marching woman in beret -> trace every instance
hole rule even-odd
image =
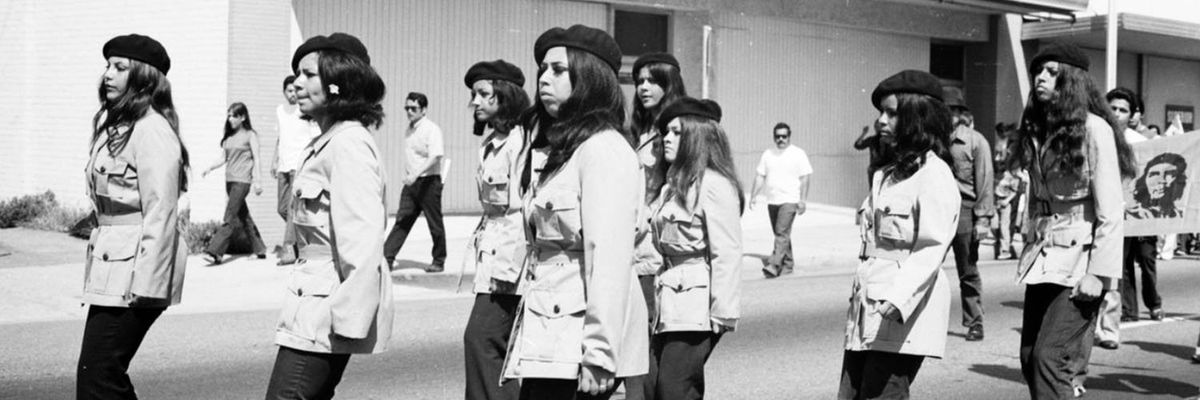
[[[538,99],[527,126],[533,126],[532,151],[521,169],[526,227],[532,253],[521,283],[524,293],[505,366],[504,379],[522,379],[521,399],[608,399],[624,377],[646,374],[648,366],[648,344],[646,308],[632,265],[637,213],[643,202],[643,177],[630,138],[622,133],[626,104],[617,79],[621,52],[614,39],[605,32],[578,24],[567,29],[553,28],[542,34],[535,43],[535,59],[539,64]]]
[[[872,104],[881,112],[875,123],[879,149],[869,194],[859,209],[857,217],[862,241],[861,261],[855,273],[849,307],[839,399],[908,398],[910,386],[925,357],[943,357],[949,319],[950,291],[947,278],[940,268],[956,229],[961,199],[950,165],[949,143],[952,130],[950,109],[942,102],[942,87],[937,78],[927,72],[905,70],[882,81],[872,93]]]
[[[292,61],[299,111],[315,122],[322,132],[303,150],[304,158],[294,180],[296,199],[291,219],[299,250],[298,260],[291,268],[284,304],[276,330],[276,343],[280,346],[267,392],[266,399],[331,399],[352,354],[378,353],[385,349],[392,327],[392,283],[382,256],[385,220],[384,183],[375,143],[367,127],[375,128],[383,121],[382,101],[386,86],[371,65],[367,50],[357,38],[343,33],[310,38],[295,51]]]
[[[525,261],[526,247],[521,197],[515,188],[517,167],[524,144],[524,134],[520,122],[521,115],[531,104],[523,87],[525,79],[519,67],[502,60],[474,64],[466,73],[465,84],[471,92],[471,106],[474,110],[474,134],[484,138],[479,151],[479,166],[476,179],[483,215],[470,241],[471,255],[469,259],[475,266],[474,290],[476,297],[464,334],[466,399],[517,399],[519,387],[514,379],[498,385],[514,319],[520,299],[518,290],[519,276]]]
[[[187,251],[178,219],[178,198],[186,189],[187,152],[181,141],[167,73],[171,62],[162,44],[150,37],[131,34],[113,38],[103,46],[103,55],[108,63],[99,86],[100,109],[94,117],[90,156],[85,171],[88,191],[99,225],[92,231],[87,254],[82,302],[89,305],[77,369],[77,399],[138,398],[126,371],[149,328],[167,307],[180,303]]]
[[[655,398],[664,400],[685,399],[702,399],[704,395],[704,365],[721,335],[735,329],[740,313],[740,264],[742,249],[740,217],[744,202],[742,187],[737,177],[727,136],[719,124],[721,110],[716,102],[685,97],[666,107],[659,120],[658,130],[664,134],[664,161],[669,165],[666,180],[652,217],[654,245],[662,255],[663,265],[657,276],[657,308],[652,345]]]
[[[634,64],[632,72],[634,77],[636,90],[633,101],[632,126],[633,133],[637,140],[636,152],[645,178],[645,206],[640,215],[639,224],[635,239],[635,253],[634,268],[639,280],[648,309],[648,320],[653,323],[655,316],[655,277],[662,264],[661,258],[654,246],[649,227],[650,205],[658,196],[665,179],[666,165],[663,161],[663,138],[655,123],[666,106],[687,94],[680,73],[679,62],[669,53],[647,53],[638,57]],[[638,399],[642,393],[634,393],[642,387],[645,398],[653,398],[653,384],[648,377],[632,377],[625,382],[630,399]],[[649,376],[653,376],[655,365],[651,362]]]

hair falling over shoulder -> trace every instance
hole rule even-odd
[[[173,102],[170,83],[165,75],[156,68],[140,61],[131,59],[126,91],[116,100],[111,102],[106,100],[104,84],[98,86],[98,95],[101,105],[93,119],[93,130],[92,144],[99,140],[102,134],[120,127],[125,127],[127,132],[132,132],[136,123],[152,109],[165,118],[179,140],[181,155],[180,185],[182,191],[186,191],[188,186],[187,176],[190,164],[188,152],[179,134],[179,123]],[[129,138],[128,134],[112,140],[120,140],[119,144],[109,147],[118,150],[123,149]]]

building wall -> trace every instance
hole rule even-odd
[[[9,56],[0,57],[0,71],[16,71],[15,92],[0,97],[0,113],[10,121],[10,128],[0,132],[5,149],[0,160],[0,168],[13,173],[0,174],[0,198],[51,190],[68,206],[87,206],[83,169],[87,161],[91,130],[91,120],[98,108],[97,87],[105,66],[101,53],[102,45],[112,37],[134,32],[151,36],[163,43],[173,62],[168,75],[180,120],[180,131],[196,166],[209,161],[216,151],[197,145],[209,140],[219,127],[216,123],[225,110],[228,52],[228,0],[205,0],[185,2],[164,2],[145,0],[114,0],[100,5],[90,1],[52,1],[17,0],[6,3],[4,24],[0,24],[0,52]],[[192,216],[219,215],[219,207],[198,204]],[[193,190],[202,195],[212,189],[193,174]],[[200,24],[181,21],[205,21]]]
[[[1159,125],[1164,132],[1170,121],[1165,121],[1165,108],[1166,104],[1190,106],[1200,108],[1200,61],[1186,60],[1146,56],[1147,69],[1145,73],[1146,84],[1143,95],[1146,103],[1145,123]],[[1200,127],[1200,123],[1196,123],[1195,127]]]

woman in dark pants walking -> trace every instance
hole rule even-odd
[[[178,222],[177,198],[186,190],[187,153],[181,142],[167,74],[171,61],[160,43],[146,36],[131,34],[114,38],[104,44],[103,53],[107,63],[99,89],[101,107],[95,116],[90,155],[86,170],[87,191],[95,209],[98,227],[92,231],[87,253],[82,303],[89,305],[77,369],[77,399],[137,399],[136,393],[126,372],[149,328],[166,308],[180,303],[187,251]]]
[[[474,110],[474,134],[484,137],[479,152],[479,167],[476,178],[479,197],[484,213],[478,227],[470,240],[472,252],[469,261],[475,265],[474,291],[476,298],[464,332],[465,374],[466,381],[465,398],[469,400],[517,399],[519,387],[514,379],[498,385],[517,307],[520,301],[519,278],[524,266],[526,247],[521,198],[515,187],[525,136],[519,122],[521,114],[530,106],[530,100],[522,87],[526,79],[518,67],[502,60],[475,63],[466,73],[465,84],[471,91],[471,106]]]
[[[211,239],[205,253],[210,263],[215,265],[222,263],[223,257],[234,238],[243,237],[250,241],[251,251],[259,258],[265,258],[266,249],[258,230],[250,215],[246,202],[246,198],[253,187],[255,195],[261,194],[259,162],[260,154],[257,133],[253,130],[246,106],[242,103],[236,102],[229,107],[224,128],[224,135],[220,143],[224,153],[224,158],[201,173],[202,177],[222,166],[226,166],[226,181],[227,203],[223,224]]]

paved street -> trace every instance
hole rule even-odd
[[[849,275],[841,273],[832,275],[793,276],[771,281],[755,277],[745,281],[744,319],[738,331],[722,339],[708,365],[710,399],[828,399],[836,392]],[[153,328],[132,368],[132,374],[142,396],[149,399],[253,399],[262,396],[276,349],[271,343],[274,311],[184,313],[167,312]],[[1163,262],[1161,287],[1170,318],[1167,322],[1126,324],[1121,348],[1116,351],[1095,350],[1087,399],[1162,399],[1195,396],[1198,391],[1200,367],[1187,362],[1199,328],[1192,314],[1198,310],[1194,288],[1200,286],[1200,267],[1195,260]],[[398,302],[396,331],[390,351],[381,355],[355,357],[339,390],[339,399],[452,399],[461,396],[461,334],[471,301],[465,296],[450,296],[435,300],[413,299]],[[983,267],[986,290],[987,339],[979,344],[962,341],[963,330],[953,323],[945,360],[927,360],[915,384],[914,399],[1025,399],[1016,356],[1021,302],[1019,288],[1011,283],[1011,262],[986,261]],[[56,321],[0,324],[0,353],[0,399],[63,399],[72,397],[74,360],[78,353],[81,325],[80,321]],[[958,308],[952,309],[952,321],[957,321]]]

